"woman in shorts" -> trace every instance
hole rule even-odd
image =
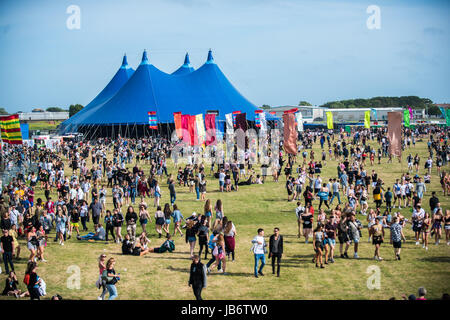
[[[166,203],[163,211],[164,215],[164,219],[165,219],[162,229],[168,234],[170,233],[169,228],[171,222],[171,218],[172,212],[168,203]]]
[[[446,235],[446,239],[447,245],[450,245],[450,210],[447,209],[446,212],[446,214],[444,218],[444,227]]]
[[[383,244],[384,236],[384,229],[382,225],[381,223],[380,225],[380,220],[378,217],[375,219],[375,223],[376,224],[372,225],[370,233],[372,234],[372,242],[375,247],[374,259],[378,261],[382,261],[383,260],[380,256],[380,247],[382,242]]]
[[[434,232],[435,236],[435,245],[438,245],[440,241],[440,239],[442,235],[442,223],[444,218],[443,215],[442,210],[443,209],[439,208],[434,215],[432,221],[432,232]]]
[[[430,231],[429,229],[431,225],[431,220],[428,212],[426,212],[422,223],[422,232],[423,248],[426,250],[428,250],[428,240]]]
[[[30,262],[36,261],[36,256],[37,248],[39,244],[37,239],[36,228],[33,226],[27,235],[27,247],[30,251],[29,263]]]
[[[212,207],[210,199],[207,199],[204,206],[204,214],[206,218],[208,225],[210,224],[212,213]]]
[[[158,206],[155,215],[155,227],[159,237],[160,239],[162,236],[162,228],[165,223],[165,217],[164,212],[161,211],[161,206]]]
[[[149,221],[149,219],[151,223],[151,218],[148,212],[145,204],[141,203],[139,207],[139,221],[141,225],[143,234],[144,233],[146,233],[146,225],[147,225]]]
[[[325,238],[322,224],[319,223],[313,233],[313,237],[314,241],[313,243],[313,247],[315,251],[315,257],[314,259],[316,263],[316,267],[318,268],[319,267],[318,263],[320,262],[320,268],[324,268],[322,255],[324,248],[324,238]]]
[[[313,214],[311,211],[312,205],[308,204],[306,207],[305,212],[301,213],[301,218],[303,222],[303,234],[305,238],[305,243],[308,243],[308,239],[312,233],[313,220],[314,222]]]

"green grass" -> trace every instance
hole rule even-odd
[[[266,184],[240,187],[239,192],[218,193],[218,181],[208,176],[207,197],[214,203],[219,197],[223,201],[225,215],[235,223],[237,229],[236,246],[236,261],[227,263],[227,276],[213,272],[208,279],[208,286],[203,292],[204,299],[312,299],[317,300],[340,299],[386,299],[393,297],[400,299],[402,294],[417,294],[417,290],[421,285],[428,289],[428,298],[440,298],[443,293],[450,291],[450,246],[445,245],[445,234],[440,246],[435,246],[431,239],[428,252],[415,244],[410,226],[404,229],[407,241],[402,250],[402,261],[395,261],[392,247],[387,240],[381,247],[381,255],[385,260],[381,262],[373,261],[374,246],[367,242],[368,231],[364,229],[359,251],[360,259],[340,259],[336,245],[336,262],[318,270],[311,261],[314,252],[311,244],[297,238],[297,224],[295,214],[295,202],[286,202],[285,180],[284,175],[277,184],[270,177]],[[71,238],[63,248],[51,240],[46,250],[47,263],[39,263],[38,274],[46,281],[48,297],[59,292],[64,298],[77,299],[96,299],[99,293],[94,284],[98,275],[97,258],[102,252],[117,259],[116,271],[121,273],[122,280],[117,284],[119,299],[194,299],[192,290],[187,286],[190,262],[188,244],[178,234],[175,238],[176,248],[174,253],[150,254],[143,257],[121,256],[121,245],[81,242]],[[251,241],[259,227],[265,228],[267,241],[274,227],[279,227],[285,239],[285,251],[282,262],[281,277],[277,278],[271,274],[271,265],[265,265],[265,277],[253,278],[253,255],[250,251]],[[375,169],[388,187],[407,169],[405,159],[401,165],[395,159],[393,164],[386,164],[387,159],[382,159],[382,165],[367,166],[368,171]],[[187,188],[177,187],[177,204],[186,218],[194,211],[202,214],[204,202],[195,201],[195,194],[189,193]],[[443,195],[434,167],[433,169],[432,184],[428,185],[424,201],[424,210],[429,210],[428,201],[431,191],[436,191],[444,209],[449,207],[449,199]],[[373,265],[379,266],[381,273],[381,288],[372,290],[367,289],[367,268]],[[81,290],[67,289],[67,280],[71,275],[66,271],[72,264],[81,268]],[[24,240],[20,240],[23,258],[15,263],[21,289],[25,289],[22,282],[28,254]],[[327,161],[327,165],[323,168],[321,176],[327,179],[336,175],[336,161]],[[419,153],[422,160],[420,174],[424,174],[423,163],[427,157],[426,142],[421,142],[410,153]],[[163,242],[155,235],[154,222],[147,226],[152,242],[151,247],[158,247]],[[163,178],[162,189],[163,193],[162,204],[169,201],[169,192]],[[318,143],[313,146],[317,156],[322,152]],[[410,209],[401,209],[404,216],[411,217]],[[109,188],[108,207],[112,209],[111,193]],[[43,192],[39,189],[36,197],[43,197]],[[4,283],[5,273],[0,276],[0,282]],[[358,215],[366,227],[365,217]],[[150,212],[153,216],[155,211],[151,205]],[[146,203],[152,204],[151,200],[147,198]],[[370,199],[370,208],[375,206]],[[353,255],[352,246],[348,254]],[[318,201],[314,201],[317,210]],[[69,168],[66,175],[72,172]],[[390,237],[387,230],[386,238]]]

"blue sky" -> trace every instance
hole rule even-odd
[[[334,100],[380,96],[416,95],[429,98],[437,103],[450,102],[449,83],[450,59],[450,1],[416,0],[328,0],[146,0],[47,1],[1,0],[0,6],[0,106],[10,112],[29,111],[34,108],[56,106],[66,108],[71,104],[87,104],[100,92],[117,70],[125,52],[132,67],[137,68],[144,48],[148,50],[150,62],[165,72],[172,72],[182,64],[185,52],[189,52],[192,64],[196,69],[205,62],[208,49],[212,48],[215,61],[241,93],[258,106],[265,104],[273,106],[292,104],[305,100],[318,105]],[[67,7],[72,4],[81,7],[81,30],[70,30],[66,27]],[[370,15],[365,11],[369,5],[378,5],[381,11],[381,30],[368,30],[366,22]]]

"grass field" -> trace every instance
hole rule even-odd
[[[312,243],[304,244],[304,238],[297,239],[297,224],[295,214],[295,202],[286,202],[285,177],[281,176],[278,184],[269,178],[266,184],[240,187],[239,192],[218,193],[218,181],[207,176],[207,197],[214,203],[219,197],[223,201],[225,214],[237,227],[236,248],[236,261],[227,263],[228,276],[213,272],[208,278],[208,286],[203,292],[204,299],[312,299],[317,300],[340,299],[386,299],[393,297],[400,299],[402,294],[417,294],[418,287],[423,286],[428,290],[428,298],[439,299],[444,292],[450,292],[450,246],[445,245],[445,234],[440,246],[435,246],[431,239],[428,252],[415,244],[410,225],[404,230],[407,240],[402,249],[402,261],[395,261],[388,230],[380,253],[384,260],[380,262],[373,260],[374,245],[367,243],[368,231],[364,228],[359,251],[360,259],[340,259],[338,245],[336,247],[336,263],[327,265],[325,269],[317,269],[311,261],[314,252]],[[192,289],[187,286],[191,261],[189,257],[189,245],[178,234],[175,238],[176,248],[174,253],[156,254],[151,253],[143,257],[121,256],[121,245],[113,244],[80,242],[73,238],[62,247],[51,240],[46,250],[47,263],[39,263],[38,274],[47,282],[47,299],[58,292],[66,299],[96,299],[100,292],[94,285],[98,276],[97,257],[102,253],[116,258],[116,271],[121,273],[121,280],[117,286],[120,299],[194,299]],[[272,275],[269,259],[264,271],[266,275],[257,279],[253,275],[253,255],[250,251],[251,242],[259,226],[265,229],[267,242],[274,227],[279,227],[286,240],[280,279]],[[388,187],[407,169],[405,159],[401,165],[395,159],[393,164],[386,164],[387,159],[382,159],[382,165],[367,166],[368,171],[375,169]],[[204,202],[195,201],[195,194],[188,193],[188,188],[177,187],[177,204],[186,218],[194,211],[202,213]],[[429,210],[428,200],[432,191],[436,191],[444,209],[449,208],[450,200],[443,195],[434,167],[432,183],[428,185],[423,204],[425,210]],[[22,249],[21,260],[15,262],[21,289],[25,289],[22,281],[29,252],[24,241],[20,240]],[[367,281],[371,273],[367,273],[368,267],[375,265],[380,268],[381,280],[380,289],[368,290]],[[71,276],[71,266],[80,267],[81,289],[68,289],[67,283]],[[419,174],[424,175],[423,163],[427,158],[426,142],[420,142],[410,152],[421,156],[421,168]],[[336,161],[327,161],[320,176],[327,179],[336,175]],[[159,247],[163,240],[157,238],[153,222],[147,226],[152,242],[150,247]],[[162,204],[169,201],[169,192],[163,178],[162,187]],[[317,156],[322,152],[318,143],[313,146]],[[401,209],[402,213],[410,219],[410,209]],[[109,188],[108,207],[112,208],[111,192]],[[366,218],[358,214],[359,219],[367,226]],[[42,190],[38,190],[36,198],[44,196]],[[155,210],[149,205],[150,212],[153,218]],[[4,284],[4,272],[0,277],[0,283]],[[374,207],[373,200],[369,200],[370,207]],[[66,175],[71,173],[71,169],[67,167]],[[353,257],[352,246],[348,256]],[[314,201],[315,210],[319,201]],[[152,203],[151,199],[146,199],[146,203]],[[88,229],[93,229],[91,221]],[[142,231],[139,225],[136,231]]]

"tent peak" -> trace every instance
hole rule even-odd
[[[207,62],[205,63],[214,63],[214,60],[212,55],[212,51],[213,50],[209,49],[208,53]]]
[[[190,66],[190,62],[189,55],[190,54],[186,53],[184,63],[184,65],[188,66],[189,64]]]
[[[146,49],[144,49],[144,52],[143,52],[141,64],[149,64],[147,53]]]
[[[127,60],[126,52],[123,57],[123,59],[121,67],[124,68],[128,68],[129,66]]]

